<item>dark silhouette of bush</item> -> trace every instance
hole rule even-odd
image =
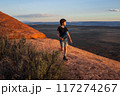
[[[6,37],[0,37],[0,79],[11,80],[46,80],[52,80],[61,79],[64,71],[62,69],[63,63],[64,62],[59,60],[59,53],[61,52],[57,52],[53,51],[54,52],[50,53],[46,50],[46,52],[40,51],[39,52],[35,50],[35,46],[34,46],[30,43],[26,43],[26,39],[24,38],[20,39],[17,43],[15,39],[14,41],[8,39],[8,35],[4,36]]]

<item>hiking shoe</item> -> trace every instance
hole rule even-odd
[[[68,60],[64,55],[63,59],[64,61],[68,61]]]

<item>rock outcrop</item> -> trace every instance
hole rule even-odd
[[[41,32],[38,31],[32,28],[25,24],[24,24],[16,19],[8,15],[3,13],[0,11],[0,36],[5,36],[8,32],[8,38],[12,39],[25,38],[29,39],[32,38],[46,38],[46,35]]]
[[[120,62],[104,57],[94,54],[78,48],[74,47],[73,47],[69,45],[68,48],[68,53],[67,58],[70,60],[67,62],[65,62],[64,68],[68,68],[64,78],[62,79],[83,80],[120,80]],[[36,46],[36,50],[38,51],[42,50],[43,51],[48,50],[50,52],[54,51],[53,50],[57,52],[60,48],[60,44],[58,40],[54,39],[47,38],[45,39],[41,39],[38,38],[34,39],[27,39],[27,43],[32,42],[32,44]],[[63,56],[63,52],[61,52],[60,56],[60,60],[62,60]],[[66,69],[62,69],[64,70]]]

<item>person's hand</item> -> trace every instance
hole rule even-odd
[[[63,40],[63,38],[61,37],[59,37],[59,40]]]
[[[70,41],[71,45],[73,43],[71,39]]]

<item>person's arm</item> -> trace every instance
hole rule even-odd
[[[72,44],[72,40],[70,35],[68,31],[67,30],[67,34],[69,38],[71,44]]]
[[[59,31],[57,31],[57,35],[59,39]]]

